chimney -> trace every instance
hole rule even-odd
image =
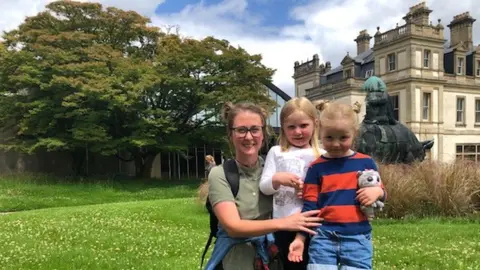
[[[315,67],[318,67],[320,63],[319,62],[319,58],[318,54],[314,54],[313,57],[313,63]]]
[[[477,20],[470,16],[469,12],[465,12],[458,15],[454,16],[454,18],[449,25],[447,25],[450,29],[450,47],[453,47],[459,43],[462,42],[467,46],[469,50],[473,49],[473,44],[472,29],[473,23]]]
[[[426,2],[422,2],[409,8],[409,11],[403,18],[406,22],[408,24],[425,25],[429,25],[429,14],[433,11],[426,6]]]
[[[329,72],[331,69],[331,62],[329,61],[328,60],[325,64],[325,72]]]
[[[370,49],[370,39],[372,38],[368,33],[366,29],[360,31],[359,34],[355,40],[354,40],[357,44],[357,55],[359,55],[364,52]]]

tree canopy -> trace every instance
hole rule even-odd
[[[260,55],[251,55],[242,48],[233,46],[227,41],[209,37],[199,40],[163,32],[158,28],[150,25],[150,20],[132,11],[125,11],[112,7],[104,8],[101,4],[69,1],[59,1],[48,4],[45,11],[26,19],[18,28],[3,35],[3,44],[0,48],[0,125],[4,131],[3,148],[32,153],[40,149],[51,151],[69,151],[74,155],[77,167],[81,168],[84,149],[106,155],[127,153],[126,157],[136,159],[137,175],[148,175],[153,157],[161,150],[181,149],[191,143],[199,134],[206,135],[213,141],[220,140],[224,133],[212,132],[212,127],[219,126],[219,110],[225,101],[250,101],[271,106],[272,102],[266,94],[264,83],[270,81],[274,71],[264,66]]]

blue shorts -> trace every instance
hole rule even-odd
[[[323,230],[318,227],[316,235],[312,236],[309,248],[309,262],[306,270],[335,270],[340,269],[345,270],[372,269],[373,247],[371,239],[371,232],[353,235],[345,235],[330,231]]]

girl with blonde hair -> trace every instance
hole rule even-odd
[[[310,163],[314,160],[319,157],[322,152],[319,145],[318,124],[318,111],[312,102],[304,97],[290,99],[284,106],[280,114],[280,128],[279,145],[272,147],[268,152],[260,184],[260,190],[267,195],[273,195],[273,218],[283,218],[292,214],[301,212],[303,201],[297,196],[297,192],[301,191],[306,171]],[[289,245],[295,238],[296,232],[286,231],[277,231],[275,234],[275,243],[279,248],[285,268],[290,270],[301,269],[306,269],[306,262],[292,262],[287,259]]]

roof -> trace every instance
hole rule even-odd
[[[354,57],[353,59],[355,62],[356,63],[361,65],[374,61],[374,56],[373,49],[371,48],[366,51]],[[343,70],[343,66],[341,65],[332,69],[324,74],[322,74],[322,76],[326,76],[337,73]]]
[[[361,64],[367,63],[373,60],[374,60],[374,58],[373,49],[371,48],[366,51],[358,55],[354,58],[355,62]]]
[[[322,76],[326,76],[339,72],[343,70],[343,66],[339,65],[341,66],[338,66],[323,74],[322,75]]]
[[[282,90],[272,83],[270,82],[265,83],[263,84],[268,87],[271,90],[278,95],[283,99],[286,101],[290,100],[292,98]]]

